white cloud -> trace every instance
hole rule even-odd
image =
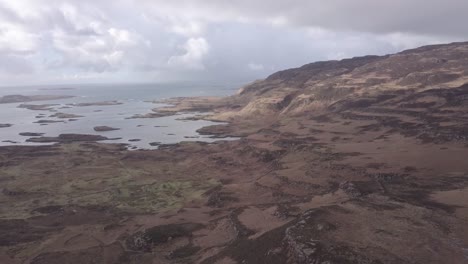
[[[253,71],[259,71],[264,70],[264,66],[263,64],[259,64],[251,62],[251,63],[248,64],[248,68]]]
[[[35,51],[40,37],[36,34],[29,32],[20,25],[13,24],[3,21],[0,25],[0,51],[8,51],[22,53],[27,53]]]
[[[16,1],[0,0],[0,6],[7,9],[11,10],[19,17],[23,19],[40,19],[41,17],[41,12],[45,9],[43,4],[39,1],[29,0],[20,0]]]
[[[195,21],[181,21],[173,20],[169,22],[170,24],[169,29],[170,31],[180,35],[189,37],[198,36],[202,35],[204,32],[204,26],[201,22]]]
[[[468,0],[414,0],[410,1],[404,0],[383,1],[367,0],[334,0],[330,1],[312,0],[257,0],[243,1],[221,0],[181,0],[177,1],[157,0],[145,0],[148,8],[193,20],[218,22],[223,21],[230,21],[259,22],[277,24],[304,27],[319,27],[335,31],[349,31],[368,32],[380,34],[403,32],[419,35],[443,35],[463,37],[468,33],[467,20],[465,13],[468,8]]]
[[[0,72],[13,75],[19,75],[23,77],[24,77],[25,74],[30,74],[34,73],[35,70],[28,62],[23,56],[19,56],[14,54],[10,54],[6,55],[1,55],[0,58]]]
[[[97,72],[114,71],[118,71],[126,64],[132,64],[134,61],[126,55],[131,53],[135,50],[139,50],[143,47],[148,47],[150,42],[135,32],[130,32],[129,30],[115,27],[113,24],[108,22],[106,16],[102,15],[100,11],[94,12],[94,15],[90,15],[74,6],[70,4],[63,4],[59,9],[66,21],[65,25],[57,24],[50,32],[51,46],[57,52],[58,58],[50,64],[52,68],[56,69],[62,67],[73,67],[80,70]]]
[[[136,43],[136,36],[131,36],[131,34],[129,31],[122,29],[111,28],[107,31],[113,38],[113,42],[118,46],[128,46],[135,45]]]
[[[104,55],[103,57],[108,63],[110,65],[117,65],[122,61],[124,54],[124,52],[122,51],[112,51],[114,52]]]
[[[449,37],[421,36],[404,33],[396,32],[398,33],[385,34],[378,37],[378,39],[382,41],[390,44],[396,48],[396,49],[401,50],[408,49],[424,45],[431,44],[437,44],[450,42],[451,40]]]
[[[288,23],[288,19],[286,17],[282,16],[279,16],[275,17],[267,19],[271,25],[276,26],[286,26]]]
[[[203,38],[199,37],[200,38],[192,38],[188,39],[186,43],[183,46],[184,54],[170,57],[168,61],[168,65],[172,67],[180,67],[185,69],[200,70],[206,69],[203,63],[204,57],[208,54],[209,50],[209,45],[207,41]]]

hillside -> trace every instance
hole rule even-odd
[[[350,99],[365,96],[373,96],[382,92],[387,92],[399,90],[410,90],[416,92],[433,88],[449,88],[458,87],[468,82],[468,43],[454,43],[450,44],[429,46],[401,52],[393,55],[381,56],[369,56],[333,61],[316,62],[297,68],[282,71],[275,73],[263,80],[255,82],[241,89],[234,99],[242,105],[241,109],[229,114],[224,114],[222,118],[232,118],[239,115],[244,117],[259,114],[299,115],[308,112],[316,113],[326,109],[331,105],[345,99]]]
[[[0,179],[2,183],[0,221],[0,263],[107,263],[118,264],[129,263],[274,264],[341,263],[364,264],[394,263],[461,264],[468,261],[468,109],[468,42],[419,48],[387,56],[373,56],[308,64],[299,68],[282,71],[242,88],[238,94],[225,98],[180,98],[168,100],[173,106],[155,110],[165,115],[181,111],[208,112],[203,118],[229,121],[229,123],[202,128],[200,132],[223,137],[228,135],[241,136],[239,140],[218,142],[213,144],[189,142],[163,146],[157,150],[127,151],[120,145],[83,142],[63,142],[57,145],[36,147],[0,147]]]

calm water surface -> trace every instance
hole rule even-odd
[[[30,137],[20,136],[20,132],[31,132],[44,133],[44,136],[57,136],[64,133],[93,134],[103,135],[109,138],[122,138],[118,140],[104,141],[111,143],[125,143],[132,147],[143,149],[155,148],[148,144],[152,142],[160,142],[164,144],[170,144],[185,141],[198,141],[211,142],[219,140],[206,135],[200,135],[196,132],[199,128],[217,123],[206,121],[182,120],[198,113],[183,113],[179,115],[157,118],[127,119],[136,114],[150,113],[153,108],[165,106],[161,104],[155,104],[147,101],[164,99],[181,96],[226,96],[234,93],[240,84],[186,84],[182,84],[94,85],[44,86],[28,87],[0,87],[0,96],[13,94],[30,95],[73,95],[73,98],[47,101],[35,101],[26,104],[55,104],[52,110],[31,110],[17,107],[22,103],[0,104],[0,124],[8,123],[14,126],[6,128],[0,128],[0,145],[26,145],[37,144],[25,142]],[[68,104],[109,101],[120,101],[122,105],[94,106],[77,107]],[[74,121],[52,117],[56,112],[79,115],[83,116]],[[98,132],[94,131],[94,126],[108,126],[121,129],[116,131]],[[64,122],[44,124],[34,123],[40,120],[55,120]],[[131,139],[140,139],[140,142],[130,142]],[[226,138],[225,140],[232,140],[236,138]]]

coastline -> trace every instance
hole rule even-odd
[[[156,150],[128,151],[120,145],[89,142],[75,142],[36,147],[24,146],[0,147],[0,179],[2,183],[0,223],[0,260],[7,263],[63,263],[69,260],[79,263],[94,261],[101,263],[270,263],[465,263],[468,244],[468,163],[467,110],[468,86],[464,75],[428,74],[426,68],[445,69],[445,64],[423,58],[442,56],[453,58],[449,70],[466,69],[468,60],[459,60],[461,50],[468,52],[466,44],[433,46],[384,57],[373,56],[318,63],[280,72],[245,87],[237,95],[221,98],[181,98],[168,100],[174,105],[157,110],[165,114],[203,110],[208,116],[198,117],[229,123],[202,128],[200,132],[223,136],[240,136],[239,140],[212,143],[188,142],[162,146]],[[421,65],[415,62],[426,63],[416,79],[407,76]],[[437,75],[437,83],[430,81]]]
[[[2,145],[31,145],[43,142],[61,142],[60,135],[91,135],[100,136],[102,141],[112,143],[109,139],[129,146],[129,149],[154,149],[157,144],[171,144],[181,141],[192,141],[196,140],[210,142],[216,139],[210,135],[197,133],[198,128],[216,123],[200,117],[202,109],[193,109],[189,111],[157,111],[155,107],[168,107],[169,104],[128,100],[118,100],[96,101],[88,99],[59,101],[58,98],[78,98],[69,96],[55,95],[51,96],[41,96],[41,98],[56,98],[41,104],[15,102],[15,104],[3,106],[4,113],[2,117],[6,121],[12,122],[3,124],[2,136],[4,140]],[[28,138],[24,136],[31,133],[41,135]],[[24,98],[35,98],[35,96],[13,96]],[[13,111],[15,118],[11,116]],[[144,112],[150,110],[149,114]],[[226,140],[233,139],[225,137]]]
[[[2,168],[3,194],[2,202],[11,205],[2,211],[0,229],[7,233],[20,229],[27,230],[26,234],[15,238],[7,237],[9,245],[2,250],[15,248],[16,243],[28,242],[28,249],[39,253],[15,256],[17,260],[39,263],[41,258],[52,262],[69,258],[78,251],[98,257],[103,253],[96,252],[97,242],[105,244],[104,249],[113,250],[120,257],[148,256],[146,244],[132,244],[136,236],[157,227],[164,233],[178,227],[175,241],[165,240],[150,250],[158,252],[179,252],[184,257],[200,263],[211,263],[225,259],[247,258],[253,260],[260,256],[268,256],[263,248],[281,248],[266,259],[272,263],[282,263],[286,258],[286,252],[295,252],[301,248],[297,232],[307,236],[321,237],[339,234],[350,239],[350,235],[374,228],[381,230],[403,228],[406,224],[405,215],[412,214],[411,218],[427,230],[411,240],[407,233],[400,235],[412,243],[425,234],[436,233],[443,237],[443,230],[434,229],[428,216],[437,213],[439,221],[455,221],[456,217],[446,212],[456,212],[455,207],[433,199],[430,193],[443,193],[465,183],[461,181],[428,187],[427,183],[437,181],[437,174],[421,179],[417,175],[437,170],[429,164],[410,164],[411,153],[426,153],[435,160],[442,160],[449,153],[456,153],[462,157],[468,155],[468,149],[450,144],[444,151],[436,144],[422,144],[412,138],[400,138],[402,147],[392,159],[386,156],[396,150],[385,150],[385,141],[369,141],[357,150],[352,142],[361,142],[363,137],[339,130],[362,127],[366,121],[345,119],[355,125],[336,126],[341,122],[326,122],[292,118],[279,124],[268,120],[232,119],[230,124],[203,129],[207,133],[244,136],[239,140],[213,143],[183,142],[153,150],[128,151],[114,144],[89,143],[74,143],[32,147],[0,147],[0,155],[4,161]],[[54,240],[56,253],[43,253],[40,244],[49,239]],[[302,230],[302,221],[315,221],[324,231]],[[45,232],[35,228],[39,225],[45,225],[52,217],[56,223]],[[354,230],[346,229],[347,222],[354,217],[363,224],[353,224]],[[360,258],[359,252],[347,247],[339,254],[355,254]],[[161,263],[168,263],[179,258],[175,256],[160,258]],[[78,224],[92,226],[92,230],[71,228]],[[76,241],[80,241],[78,248],[58,241]],[[28,173],[8,179],[18,169]],[[208,111],[218,114],[224,113],[215,106]],[[88,176],[85,172],[89,168],[100,168]],[[268,237],[284,234],[284,238],[273,240]],[[379,216],[381,222],[365,221]],[[327,240],[339,241],[340,237],[326,237]],[[180,109],[190,110],[182,101]],[[351,140],[336,139],[337,134],[340,138],[355,137]],[[247,246],[254,250],[247,252],[241,250]],[[199,225],[187,230],[186,224]],[[402,250],[400,245],[394,245],[393,250]],[[190,102],[199,110],[198,106],[191,97]],[[259,226],[258,219],[268,219]],[[379,156],[375,155],[374,149],[379,149]],[[410,187],[416,183],[422,187]],[[311,129],[316,131],[309,135]]]

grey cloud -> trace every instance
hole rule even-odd
[[[468,1],[462,0],[394,0],[390,1],[362,0],[330,0],[326,1],[316,0],[258,0],[254,1],[248,0],[233,1],[227,0],[191,0],[171,1],[154,0],[146,2],[155,7],[162,6],[173,12],[178,12],[185,16],[209,20],[213,19],[217,20],[225,18],[234,19],[261,20],[273,22],[278,19],[282,19],[291,26],[319,27],[331,30],[368,32],[382,34],[387,33],[402,32],[418,34],[464,36],[468,33],[466,10],[468,10]]]
[[[22,75],[35,73],[35,71],[34,67],[25,59],[23,57],[12,54],[0,54],[0,71],[4,74]]]
[[[215,79],[232,80],[250,80],[263,77],[275,71],[319,60],[336,59],[368,54],[385,54],[421,45],[462,40],[468,32],[467,21],[464,11],[468,9],[468,2],[459,0],[414,0],[410,1],[340,0],[319,1],[315,0],[248,0],[231,1],[225,0],[181,0],[177,1],[155,0],[130,1],[88,0],[75,1],[67,0],[0,0],[0,56],[14,65],[8,74],[31,74],[27,80],[43,79],[60,80],[59,76],[92,76],[107,81],[117,80],[124,75],[130,81],[207,80]],[[5,77],[6,82],[14,78]]]

